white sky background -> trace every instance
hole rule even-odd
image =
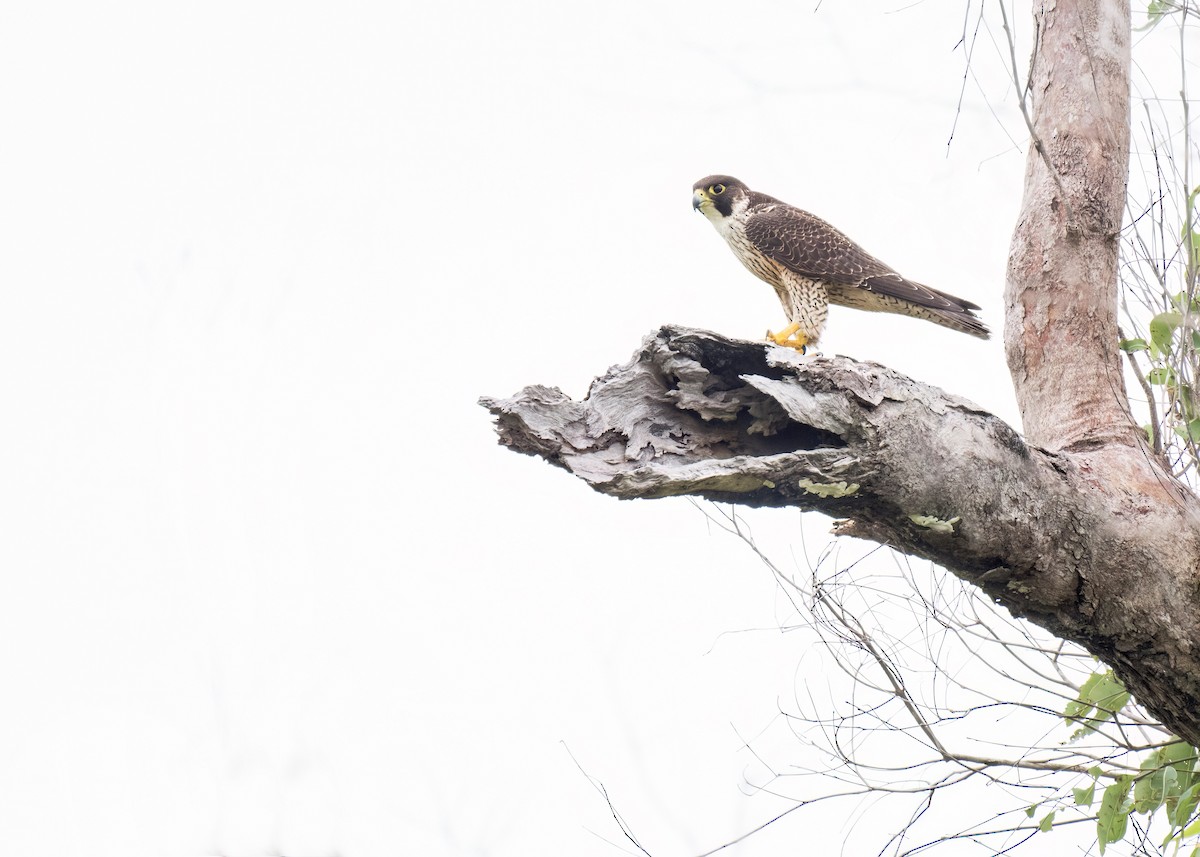
[[[737,738],[764,730],[798,684],[828,681],[803,671],[804,641],[779,633],[775,585],[743,545],[713,530],[687,501],[616,503],[548,465],[500,450],[476,397],[545,382],[575,395],[661,323],[681,323],[754,339],[784,320],[772,291],[745,272],[689,201],[694,179],[720,171],[824,216],[905,274],[982,304],[986,322],[1000,331],[1005,255],[1019,200],[1024,141],[989,11],[960,113],[962,9],[946,4],[690,2],[391,4],[27,4],[6,11],[0,33],[0,284],[0,393],[4,399],[0,635],[0,852],[27,855],[616,855],[618,832],[565,748],[601,780],[654,857],[699,853],[741,833],[787,805],[738,788],[751,759]],[[1001,348],[926,324],[834,308],[823,350],[881,362],[1016,420]],[[848,804],[808,812],[727,854],[774,854],[799,842],[841,843],[861,807]],[[827,519],[765,511],[748,519],[780,559],[826,544]],[[799,745],[777,742],[782,764]]]

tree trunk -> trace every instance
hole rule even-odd
[[[1123,211],[1128,154],[1129,7],[1118,0],[1062,0],[1041,10],[1031,89],[1036,102],[1023,208],[1013,238],[1006,293],[1006,348],[1027,437],[970,403],[881,367],[844,358],[802,358],[789,350],[670,326],[648,336],[634,359],[597,380],[582,403],[546,387],[529,387],[513,398],[481,400],[497,417],[501,443],[566,468],[602,492],[625,498],[688,494],[752,506],[794,506],[840,517],[834,531],[872,540],[935,561],[1056,635],[1080,643],[1114,668],[1138,701],[1189,743],[1200,744],[1200,525],[1200,502],[1153,457],[1129,414],[1116,344],[1117,235]]]
[[[1051,449],[1070,449],[1117,441],[1127,446],[1139,442],[1140,433],[1129,415],[1116,333],[1118,242],[1126,196],[1129,137],[1130,10],[1127,0],[1061,0],[1038,13],[1038,50],[1032,62],[1029,91],[1035,103],[1033,143],[1029,146],[1023,204],[1012,240],[1006,291],[1005,346],[1026,436],[1031,443]]]

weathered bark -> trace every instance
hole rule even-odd
[[[1129,136],[1130,11],[1127,0],[1064,0],[1043,5],[1037,17],[1038,47],[1032,64],[1029,90],[1035,103],[1033,144],[1029,147],[1023,204],[1012,240],[1006,292],[1005,345],[1026,435],[1030,442],[1053,450],[1111,442],[1134,443],[1139,433],[1129,415],[1116,334],[1118,241],[1126,195]]]
[[[584,402],[573,402],[557,390],[531,386],[512,399],[482,401],[496,415],[502,443],[561,465],[605,493],[624,498],[690,494],[753,506],[797,506],[842,518],[835,531],[877,541],[936,562],[984,589],[1014,612],[1083,645],[1115,669],[1138,700],[1188,742],[1200,745],[1200,502],[1155,460],[1129,414],[1116,347],[1117,234],[1123,210],[1128,152],[1129,8],[1122,0],[1062,0],[1042,6],[1031,89],[1037,101],[1024,204],[1013,239],[1006,292],[1006,348],[1027,437],[965,401],[880,367],[843,358],[801,358],[785,349],[669,327],[649,336],[631,362],[597,379]]]
[[[1050,452],[1027,444],[1003,421],[966,401],[877,365],[839,357],[801,358],[787,348],[730,340],[703,331],[667,327],[647,337],[633,360],[596,380],[582,403],[573,401],[556,389],[533,385],[510,399],[481,400],[497,417],[501,442],[518,452],[537,455],[571,472],[604,493],[624,499],[692,495],[750,506],[792,506],[840,517],[834,531],[884,543],[911,555],[928,558],[983,588],[1012,611],[1082,645],[1116,668],[1138,700],[1189,741],[1200,742],[1200,611],[1196,610],[1200,520],[1196,502],[1133,449]]]

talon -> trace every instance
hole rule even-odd
[[[799,323],[793,322],[783,329],[780,333],[776,334],[769,330],[767,332],[767,338],[779,345],[784,345],[798,331],[800,327]],[[800,340],[806,343],[807,339],[801,334]]]
[[[802,354],[806,354],[808,338],[804,333],[799,333],[800,323],[793,322],[777,334],[768,329],[766,338],[778,345],[796,349]]]

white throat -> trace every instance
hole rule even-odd
[[[744,194],[733,201],[731,208],[731,215],[727,217],[723,216],[714,205],[704,205],[701,210],[714,226],[720,234],[727,237],[734,228],[741,225],[744,214],[749,204],[749,200]]]

